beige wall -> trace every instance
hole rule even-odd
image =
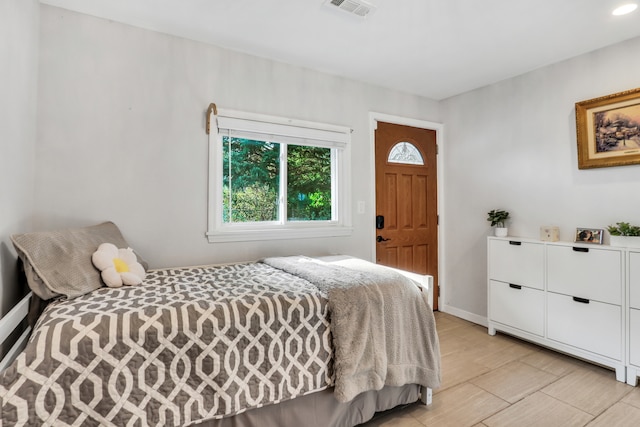
[[[369,126],[369,112],[373,111],[435,122],[440,119],[438,102],[405,94],[184,39],[149,31],[43,5],[41,12],[42,33],[40,55],[39,106],[36,185],[36,226],[45,229],[85,224],[109,219],[118,224],[132,245],[154,266],[169,266],[256,259],[265,255],[346,253],[370,259],[374,232],[374,215],[372,203]],[[352,237],[264,242],[209,244],[205,238],[207,227],[207,136],[205,132],[205,112],[211,101],[224,108],[348,126],[352,128],[352,203],[354,231]],[[357,215],[357,200],[365,201],[366,214]]]
[[[1,0],[0,5],[0,80],[2,84],[2,94],[0,98],[0,316],[4,315],[15,303],[23,290],[18,288],[16,282],[16,255],[9,238],[11,234],[29,230],[32,221],[34,188],[34,167],[35,157],[37,73],[39,4],[37,0]]]
[[[539,226],[554,225],[561,227],[561,240],[573,241],[576,227],[603,228],[618,221],[640,223],[640,165],[584,170],[577,168],[575,115],[574,106],[576,102],[640,87],[640,55],[640,38],[636,38],[449,99],[442,102],[444,122],[447,130],[446,183],[446,231],[447,235],[446,266],[447,288],[445,305],[480,318],[486,317],[486,237],[491,231],[485,215],[490,209],[503,208],[511,212],[510,235],[539,238]]]

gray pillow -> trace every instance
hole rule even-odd
[[[99,271],[94,267],[91,257],[101,243],[111,243],[120,248],[125,248],[129,247],[117,226],[112,222],[107,222],[97,225],[81,228],[44,232],[36,232],[17,235],[12,235],[11,239],[24,265],[28,283],[32,291],[42,299],[46,300],[60,296],[74,298],[97,289],[103,286]],[[146,270],[149,266],[136,254],[138,260]]]

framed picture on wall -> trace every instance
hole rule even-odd
[[[575,241],[577,243],[584,243],[603,244],[603,239],[604,229],[582,228],[576,228]]]
[[[575,107],[577,135],[578,168],[582,169],[640,164],[640,88],[631,90],[576,103]]]

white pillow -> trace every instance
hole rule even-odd
[[[92,261],[95,267],[100,270],[102,279],[107,286],[112,287],[120,287],[123,285],[136,285],[141,284],[146,275],[145,268],[138,262],[135,254],[131,248],[121,249],[110,243],[102,243],[92,255]]]

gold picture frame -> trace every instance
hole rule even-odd
[[[578,169],[582,169],[640,164],[640,88],[635,89],[593,99],[579,102],[575,104],[577,139]]]

